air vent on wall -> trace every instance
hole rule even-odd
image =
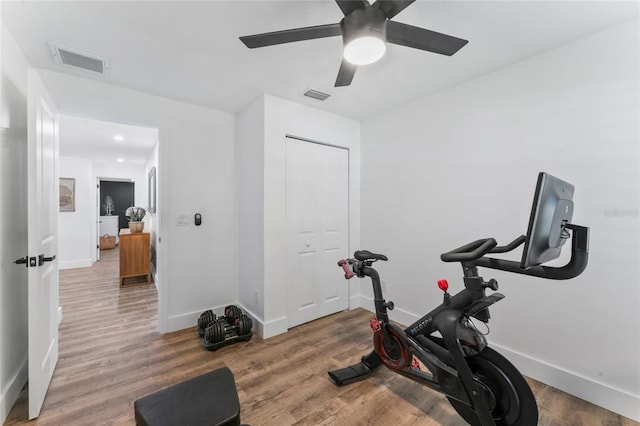
[[[317,90],[311,89],[307,89],[303,94],[303,96],[309,97],[320,101],[324,101],[332,95]]]
[[[56,63],[70,67],[103,75],[107,75],[109,71],[109,63],[108,59],[102,57],[59,45],[53,43],[49,43],[54,59]]]

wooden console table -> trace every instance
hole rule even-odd
[[[127,229],[121,229],[119,234],[120,240],[120,250],[119,254],[120,272],[120,288],[127,284],[147,284],[151,283],[150,267],[150,236],[149,232],[132,233]]]

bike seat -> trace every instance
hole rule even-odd
[[[358,260],[361,261],[374,260],[378,260],[387,261],[388,259],[385,255],[373,253],[369,251],[365,250],[359,250],[354,253],[354,257]]]

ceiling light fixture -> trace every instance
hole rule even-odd
[[[344,58],[351,63],[355,65],[367,65],[376,62],[383,56],[386,51],[386,44],[379,38],[368,36],[355,39],[344,47]]]
[[[115,135],[114,138],[114,140],[119,141],[123,141],[124,139],[125,138],[121,135]]]
[[[115,160],[119,163],[123,163],[126,161],[122,158],[118,158]]]
[[[365,65],[373,63],[382,58],[386,51],[386,25],[387,21],[385,15],[378,8],[368,7],[368,8],[356,10],[344,18],[341,24],[343,35],[344,52],[343,50],[344,59],[355,65]]]

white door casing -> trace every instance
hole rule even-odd
[[[95,193],[96,201],[96,228],[95,226],[96,232],[96,261],[100,260],[100,214],[101,214],[100,207],[100,179],[96,177],[96,195]]]
[[[28,275],[28,285],[29,407],[29,419],[39,416],[58,358],[58,327],[59,323],[58,302],[58,284],[57,237],[59,202],[58,161],[58,114],[37,71],[30,69],[29,73],[28,86],[29,94],[28,103],[28,248],[30,265]],[[40,256],[52,260],[43,262]]]
[[[349,287],[337,267],[337,261],[348,256],[349,194],[348,188],[349,174],[349,153],[347,149],[303,141],[286,137],[286,184],[287,240],[287,322],[289,328],[348,308]]]

